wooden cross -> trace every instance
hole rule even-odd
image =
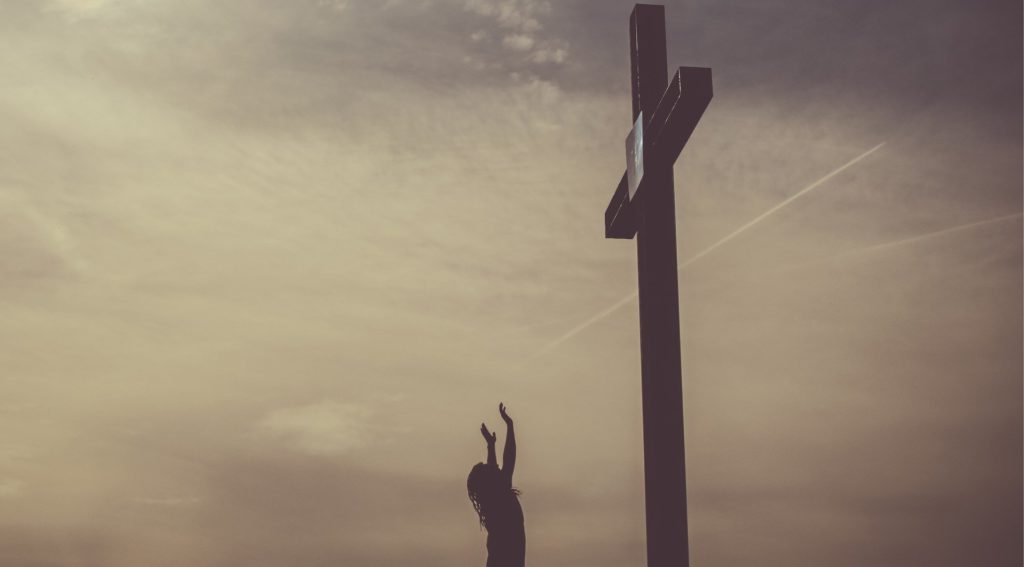
[[[605,214],[605,237],[630,239],[636,236],[638,263],[647,548],[648,567],[685,567],[689,565],[678,291],[673,174],[674,163],[712,97],[711,68],[680,67],[669,83],[667,76],[664,6],[637,4],[630,17],[630,32],[633,129],[627,139],[627,166]]]

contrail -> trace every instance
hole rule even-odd
[[[884,146],[886,142],[883,142],[856,157],[783,201],[718,241],[703,251],[692,257],[680,265],[680,270],[716,249],[720,246],[747,230],[800,197],[815,189],[843,171],[859,162]]]
[[[948,234],[1008,220],[1024,216],[1024,212],[1012,214],[969,223],[915,236],[861,248],[856,249],[840,254],[839,256],[857,255],[869,253],[930,239]]]
[[[598,321],[606,317],[629,303],[639,295],[638,289],[630,293],[630,294],[581,323],[576,326],[548,344],[533,355],[530,359],[532,360],[545,354],[592,325]]]
[[[679,265],[680,271],[760,222],[800,197],[815,189],[884,146],[887,142],[882,142],[829,173],[760,215],[716,242],[704,250]],[[594,324],[629,303],[638,296],[639,291],[635,290],[622,299],[586,320],[549,343],[532,356],[530,360],[537,358],[547,353]]]
[[[832,263],[846,259],[932,239],[957,232],[1003,222],[1024,216],[1024,212],[1006,215],[972,222],[914,236],[863,247],[850,249],[843,251],[825,258],[820,258],[789,265],[779,266],[770,273],[795,271],[811,267],[820,266],[827,263]]]

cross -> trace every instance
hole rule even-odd
[[[681,67],[668,82],[664,6],[636,4],[630,17],[631,77],[633,129],[627,138],[627,170],[622,176],[605,213],[606,238],[632,239],[636,235],[638,263],[647,549],[648,567],[685,567],[689,565],[678,288],[673,177],[673,165],[712,97],[711,68]]]

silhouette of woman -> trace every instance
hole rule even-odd
[[[487,443],[487,463],[478,463],[471,470],[467,480],[469,498],[479,516],[481,525],[487,529],[487,567],[525,567],[525,533],[523,512],[518,499],[519,491],[512,486],[512,479],[516,458],[516,445],[513,422],[503,404],[499,404],[499,411],[506,424],[507,431],[503,454],[503,467],[499,469],[495,453],[496,433],[490,433],[485,424],[481,424],[481,432]]]

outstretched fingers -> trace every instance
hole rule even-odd
[[[492,443],[496,441],[496,433],[491,433],[483,422],[480,429],[483,436],[488,443]]]

